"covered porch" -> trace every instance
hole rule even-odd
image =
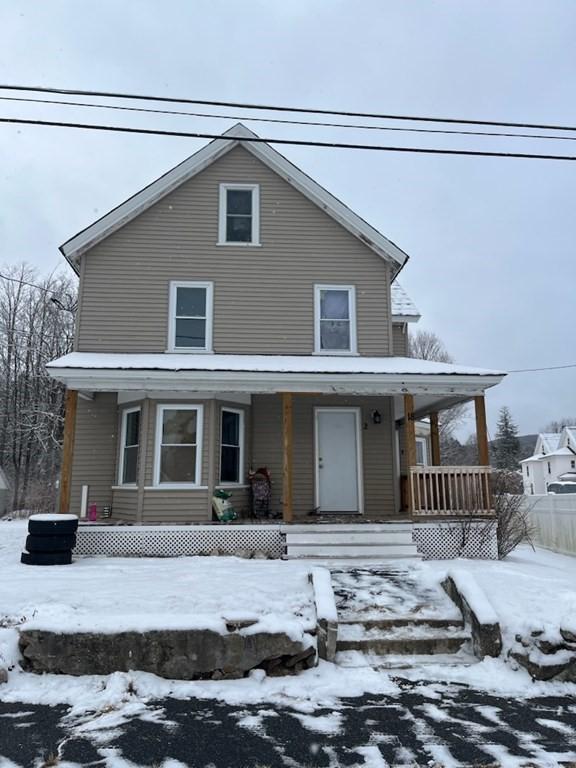
[[[139,524],[211,522],[213,491],[222,486],[221,473],[225,445],[222,427],[223,410],[242,413],[242,449],[238,444],[239,482],[226,484],[233,494],[233,504],[250,520],[249,468],[269,467],[273,482],[272,511],[286,523],[318,522],[318,518],[369,521],[491,513],[484,391],[502,380],[501,372],[402,358],[161,354],[105,355],[97,353],[73,353],[50,364],[49,371],[68,387],[60,508],[82,514],[88,504],[110,505],[113,519]],[[163,482],[158,469],[163,409],[195,409],[197,444],[192,452],[198,470],[193,483]],[[478,467],[441,467],[438,421],[441,410],[469,400],[476,404]],[[128,485],[118,481],[120,454],[125,448],[125,411],[132,409],[140,412],[138,441],[135,447],[134,481]],[[430,463],[417,464],[416,423],[429,417]],[[107,451],[106,468],[95,470]]]

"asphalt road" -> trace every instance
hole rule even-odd
[[[216,701],[170,699],[146,702],[146,709],[129,716],[125,722],[114,727],[113,712],[109,730],[84,731],[90,720],[71,720],[68,708],[0,703],[0,767],[8,760],[24,768],[58,765],[57,755],[62,762],[96,766],[113,765],[117,756],[134,765],[156,768],[170,758],[192,768],[245,768],[371,766],[498,766],[512,756],[527,766],[576,766],[576,700],[568,697],[541,698],[526,700],[504,699],[457,686],[449,686],[435,699],[433,687],[405,682],[401,695],[392,697],[369,696],[342,700],[336,710],[319,710],[304,716],[295,710],[268,705],[232,706]]]

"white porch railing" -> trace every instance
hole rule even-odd
[[[409,474],[411,509],[413,515],[418,516],[457,515],[493,515],[490,484],[491,466],[419,466],[410,468]]]

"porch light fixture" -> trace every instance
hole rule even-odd
[[[373,410],[371,415],[373,424],[377,425],[381,424],[382,420],[381,413],[377,410]]]

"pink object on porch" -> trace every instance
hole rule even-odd
[[[89,507],[88,512],[88,519],[93,522],[97,520],[97,505],[92,503]]]

